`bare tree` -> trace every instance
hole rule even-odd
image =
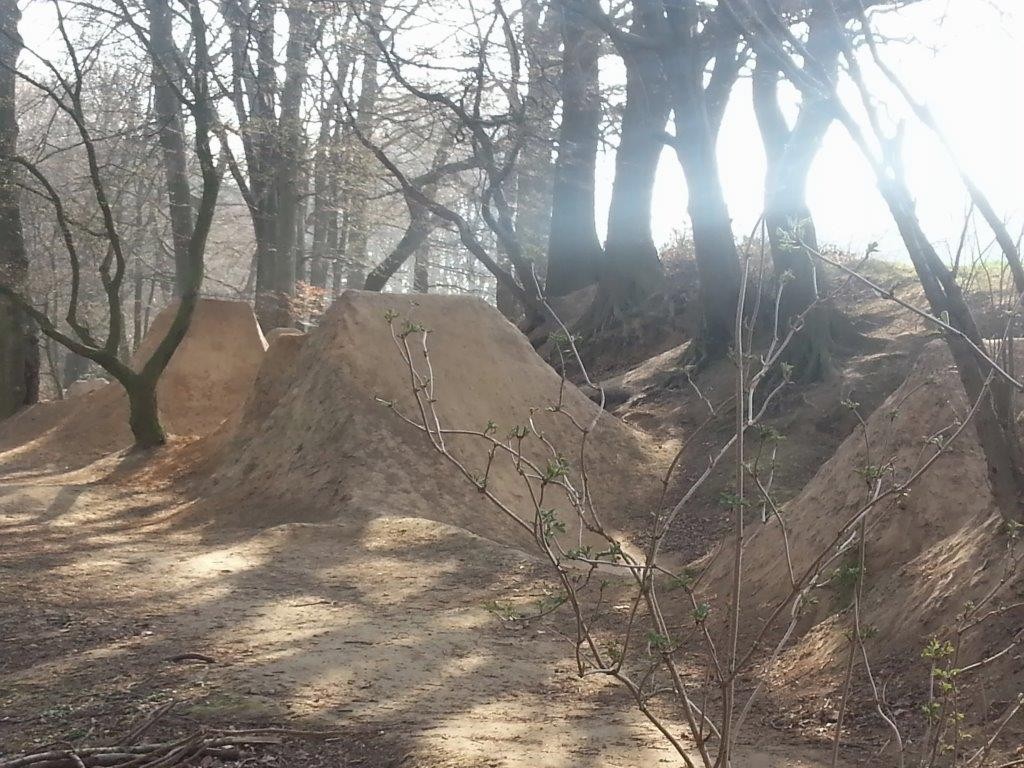
[[[405,195],[456,229],[464,246],[491,272],[500,287],[526,311],[526,327],[535,327],[545,315],[534,263],[526,252],[516,225],[516,211],[511,189],[523,147],[531,135],[526,125],[526,105],[519,88],[522,70],[522,45],[503,6],[498,2],[489,13],[472,10],[474,37],[466,62],[448,69],[454,73],[442,89],[409,74],[423,66],[396,50],[394,29],[374,37],[382,59],[396,85],[435,113],[435,120],[451,125],[447,130],[465,138],[466,157],[452,159],[453,163],[464,161],[479,169],[479,190],[472,201],[474,211],[494,236],[499,254],[491,255],[468,218],[454,208],[424,193],[381,144],[360,125],[358,105],[348,105],[351,129],[397,182]],[[507,258],[512,270],[501,267],[501,257]],[[507,71],[496,75],[498,61]]]
[[[196,0],[184,1],[193,50],[183,89],[176,89],[177,96],[193,117],[195,154],[202,174],[202,187],[192,237],[189,242],[188,279],[169,329],[138,371],[122,360],[127,334],[120,292],[127,276],[128,259],[113,200],[99,158],[97,142],[87,119],[83,96],[89,65],[104,42],[102,33],[82,51],[69,34],[61,0],[53,0],[70,72],[65,72],[51,60],[34,53],[52,79],[52,84],[25,70],[4,67],[41,93],[71,122],[82,150],[93,204],[102,224],[98,233],[86,232],[103,240],[105,253],[97,268],[108,312],[105,338],[98,337],[79,312],[83,264],[78,246],[78,235],[83,232],[69,212],[64,197],[38,163],[18,154],[4,158],[26,170],[39,194],[51,205],[71,267],[71,284],[65,321],[66,331],[9,282],[0,283],[0,294],[15,302],[37,322],[44,333],[77,354],[100,365],[124,387],[129,400],[129,422],[137,447],[150,447],[164,443],[165,435],[158,415],[157,382],[188,329],[203,279],[205,247],[220,186],[220,174],[210,145],[216,111],[207,85],[211,66],[206,35],[206,22]],[[104,9],[115,21],[132,25],[157,66],[151,34],[122,5]]]
[[[366,280],[367,260],[367,249],[370,236],[370,222],[368,216],[368,198],[370,193],[365,177],[358,166],[351,162],[347,170],[345,187],[342,193],[346,209],[346,247],[345,258],[348,264],[347,285],[351,287],[362,287]],[[363,21],[363,54],[361,58],[360,86],[354,113],[355,127],[363,136],[372,137],[380,93],[380,55],[377,42],[383,28],[382,5],[380,0],[369,0]]]

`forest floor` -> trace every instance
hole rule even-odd
[[[268,726],[339,731],[330,741],[296,741],[262,751],[258,764],[298,766],[480,766],[525,767],[673,765],[678,762],[620,689],[596,679],[575,677],[570,645],[550,620],[511,629],[486,610],[488,601],[546,593],[538,568],[525,556],[454,527],[420,519],[380,518],[356,526],[299,524],[215,533],[177,527],[172,513],[180,502],[172,495],[94,482],[86,470],[72,475],[45,474],[0,482],[0,582],[0,753],[62,745],[109,743],[161,703],[180,701],[161,728],[174,734],[204,726]],[[739,765],[754,768],[826,766],[826,750],[802,746],[784,732],[753,730],[743,745]],[[178,658],[195,653],[213,661]]]

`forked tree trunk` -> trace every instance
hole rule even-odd
[[[811,167],[834,116],[825,98],[808,94],[804,96],[797,119],[791,128],[781,108],[778,90],[780,74],[777,64],[765,56],[759,56],[753,75],[753,105],[767,160],[765,183],[765,218],[776,277],[782,286],[779,333],[785,335],[791,325],[803,316],[802,330],[794,337],[786,351],[786,362],[793,366],[795,377],[805,381],[823,380],[833,373],[832,354],[833,346],[832,323],[835,311],[832,307],[814,303],[819,299],[820,288],[811,251],[818,249],[815,229],[806,194],[807,181]],[[811,32],[807,47],[816,60],[830,75],[835,74],[841,43],[826,20],[823,24],[819,13],[811,16]]]
[[[593,283],[597,278],[603,251],[597,235],[595,216],[595,179],[601,115],[599,72],[600,35],[596,29],[571,8],[563,11],[562,109],[558,136],[548,252],[546,291],[551,296],[563,296]]]
[[[388,256],[371,271],[362,287],[368,291],[382,291],[393,276],[424,244],[436,225],[433,219],[426,211],[416,206],[411,209],[411,220],[403,236]]]
[[[818,278],[811,253],[818,248],[814,224],[806,198],[806,184],[813,159],[832,119],[824,102],[805,102],[793,130],[786,126],[777,98],[777,71],[759,63],[754,76],[755,109],[767,158],[765,185],[765,220],[776,277],[782,286],[779,333],[785,336],[791,324],[804,314],[802,330],[792,340],[786,354],[787,362],[794,367],[795,376],[807,382],[825,379],[832,373],[832,357],[831,308],[820,304],[812,307],[819,297]]]

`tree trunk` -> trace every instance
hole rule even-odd
[[[791,323],[804,313],[802,328],[791,341],[785,355],[786,362],[793,366],[794,377],[807,382],[826,379],[833,373],[832,356],[833,343],[832,330],[832,308],[822,304],[808,309],[818,298],[818,281],[823,278],[817,274],[808,249],[818,251],[815,227],[807,206],[769,204],[766,208],[765,219],[776,276],[782,286],[780,301],[778,334],[784,337],[788,332]]]
[[[662,269],[651,231],[652,192],[657,169],[664,143],[664,130],[669,108],[663,72],[655,53],[637,50],[625,59],[627,70],[626,91],[610,206],[604,256],[599,275],[599,297],[595,303],[604,305],[614,313],[641,302],[656,289],[662,276]]]
[[[14,71],[21,45],[18,27],[20,13],[16,0],[0,0],[0,281],[23,296],[28,290],[28,259],[23,235],[16,165],[3,159],[17,152],[18,126],[16,108],[16,78]],[[26,313],[12,301],[0,298],[0,419],[9,416],[25,405],[35,402],[38,397],[38,347],[32,322]]]
[[[552,216],[552,154],[554,110],[558,100],[555,81],[557,62],[552,54],[557,51],[559,14],[552,4],[548,4],[542,21],[541,14],[545,7],[541,0],[526,0],[522,3],[524,49],[528,58],[525,104],[525,129],[528,133],[521,149],[516,169],[516,196],[515,229],[521,244],[522,257],[532,264],[538,280],[542,281],[547,268],[548,239]],[[534,274],[518,275],[521,282],[534,280]]]
[[[562,23],[563,50],[561,123],[559,127],[548,251],[546,291],[550,296],[563,296],[595,282],[603,252],[597,234],[595,216],[595,179],[601,115],[599,69],[600,34],[575,11],[565,8]]]
[[[740,280],[740,266],[730,217],[721,182],[716,148],[719,123],[709,111],[704,81],[704,67],[691,39],[677,48],[668,59],[675,129],[674,149],[685,176],[688,190],[688,204],[700,290],[701,326],[695,345],[695,354],[698,360],[716,359],[726,353],[733,339]],[[716,60],[715,68],[730,72],[732,61],[724,56]],[[729,55],[735,56],[735,45]]]
[[[429,292],[430,281],[429,272],[429,267],[430,245],[429,238],[426,238],[415,251],[414,256],[413,279],[413,292],[425,294]]]
[[[222,0],[225,20],[229,29],[232,70],[232,97],[239,122],[247,169],[248,180],[236,176],[250,212],[256,245],[255,312],[263,330],[292,325],[290,291],[293,286],[294,266],[280,263],[278,216],[281,186],[277,181],[277,172],[284,169],[279,157],[282,143],[275,99],[278,89],[274,34],[274,21],[277,9],[276,0],[256,0],[252,8],[246,0]],[[255,42],[256,64],[249,59],[249,47]],[[286,243],[289,250],[294,233],[294,225]],[[290,99],[295,89],[294,85],[289,94]]]
[[[792,340],[786,352],[786,362],[793,366],[795,377],[807,382],[825,379],[833,372],[832,353],[834,343],[832,332],[833,308],[823,305],[809,309],[819,297],[818,277],[810,250],[817,250],[816,233],[806,194],[807,178],[825,135],[833,120],[833,114],[826,100],[819,96],[805,95],[795,124],[790,128],[781,108],[778,91],[780,74],[777,64],[759,55],[753,76],[753,106],[766,155],[767,167],[765,181],[765,217],[776,278],[782,286],[779,333],[784,335],[800,315],[804,314],[802,329]],[[817,15],[811,17],[811,31],[808,47],[817,62],[831,74],[835,72],[841,43],[829,24],[821,24]]]
[[[177,71],[177,52],[173,36],[171,11],[167,0],[147,0],[146,5],[150,20],[150,53],[152,61],[153,103],[157,119],[157,130],[162,153],[175,267],[173,296],[180,296],[185,289],[188,269],[188,250],[193,228],[193,211],[185,140],[175,75]]]
[[[129,423],[137,448],[145,449],[163,445],[166,441],[166,435],[159,419],[157,396],[157,379],[136,376],[123,383],[129,399]]]
[[[349,167],[347,177],[347,188],[344,196],[346,201],[348,218],[346,253],[348,264],[347,287],[360,288],[365,284],[369,242],[368,199],[370,192],[366,170]],[[379,54],[375,37],[382,24],[380,0],[371,0],[368,14],[367,27],[363,42],[362,70],[360,80],[360,90],[356,105],[355,119],[359,133],[364,136],[371,137],[376,120],[376,108],[380,87],[378,74]]]
[[[417,252],[426,241],[435,226],[435,221],[425,210],[418,208],[412,212],[412,218],[403,236],[388,256],[370,272],[363,286],[364,291],[382,291],[390,279],[407,260]]]
[[[289,27],[284,68],[285,75],[280,100],[280,114],[275,135],[276,143],[274,177],[277,206],[275,226],[275,240],[276,246],[274,288],[285,303],[294,295],[297,270],[296,238],[300,205],[299,187],[302,163],[305,159],[305,138],[300,115],[302,93],[307,75],[307,66],[312,44],[312,21],[308,0],[291,0],[286,11]],[[289,305],[286,320],[282,317],[283,325],[292,325],[293,316]]]
[[[1014,387],[998,374],[993,377],[988,396],[983,396],[984,383],[989,373],[989,367],[962,337],[947,333],[946,338],[969,402],[982,401],[974,418],[976,431],[985,456],[991,488],[1004,517],[1024,523],[1024,457],[1017,425]],[[980,349],[985,349],[986,345],[955,277],[937,254],[920,225],[911,196],[902,178],[896,173],[887,178],[879,178],[879,187],[901,234],[934,315],[949,317],[949,323]]]

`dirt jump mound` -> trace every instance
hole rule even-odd
[[[407,366],[396,347],[389,322],[409,322],[426,329],[437,417],[443,429],[490,432],[499,437],[532,422],[535,428],[523,451],[542,467],[559,452],[578,479],[580,436],[567,415],[584,425],[597,418],[597,425],[587,440],[592,494],[606,525],[617,530],[636,530],[650,509],[657,450],[642,437],[599,408],[545,363],[521,333],[488,304],[468,297],[388,295],[347,290],[307,337],[280,337],[272,344],[223,466],[211,480],[220,499],[216,515],[228,524],[259,525],[331,519],[363,520],[382,515],[425,518],[455,525],[497,541],[524,543],[530,538],[499,512],[458,469],[432,448],[426,435],[398,415],[419,420]],[[488,444],[477,436],[447,435],[447,445],[469,474],[487,478],[486,488],[518,514],[532,521],[535,511],[526,486],[508,458],[496,457],[488,470]],[[557,509],[572,531],[571,509],[552,494],[543,505]],[[414,362],[424,372],[427,364],[417,334]],[[548,411],[561,400],[564,414]]]
[[[908,379],[847,440],[798,495],[782,507],[781,514],[753,528],[744,553],[744,609],[756,629],[793,590],[790,572],[799,580],[824,552],[828,558],[815,587],[804,595],[794,638],[777,664],[780,677],[809,689],[812,680],[833,687],[848,656],[855,618],[868,639],[864,642],[880,681],[897,669],[906,681],[927,684],[930,662],[921,655],[932,638],[957,643],[959,667],[965,667],[1011,648],[961,680],[966,690],[985,677],[989,705],[1019,689],[1024,682],[1020,643],[1024,624],[1023,579],[1017,564],[1024,551],[1019,532],[1004,522],[992,498],[983,454],[971,423],[952,439],[971,411],[944,342],[934,341],[924,349]],[[729,594],[732,542],[725,542],[710,572],[712,590]],[[906,492],[889,492],[905,482],[942,447],[942,453]],[[777,623],[776,640],[791,619],[788,606]],[[850,521],[864,521],[864,557],[861,563],[858,526]],[[864,585],[857,612],[852,604],[859,575]],[[859,665],[854,680],[868,685]],[[889,690],[890,702],[908,692]]]
[[[201,436],[213,432],[226,420],[236,417],[245,403],[267,346],[250,306],[243,302],[203,299],[198,303],[188,332],[167,367],[158,386],[159,405],[164,428],[176,435]],[[132,440],[127,421],[127,400],[119,384],[111,383],[70,400],[41,403],[0,424],[0,469],[6,471],[57,464],[70,468],[84,466],[99,457],[131,445]],[[136,368],[146,361],[171,324],[177,306],[173,303],[159,314],[131,360]]]

